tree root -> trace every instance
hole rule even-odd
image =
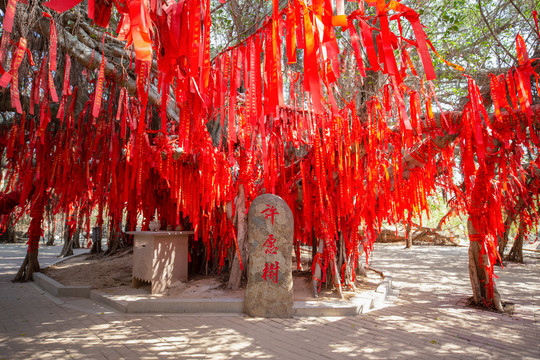
[[[20,267],[18,272],[15,277],[12,281],[15,282],[24,282],[33,280],[33,273],[40,272],[40,268],[37,256],[39,254],[36,252],[32,253],[27,253],[23,262]]]
[[[492,304],[490,304],[483,300],[478,303],[474,301],[474,296],[472,296],[467,299],[465,306],[468,307],[483,310],[487,310],[493,312],[502,313],[510,315],[514,314],[515,308],[515,304],[508,302],[500,302],[501,306],[498,308]]]
[[[372,271],[380,275],[383,280],[386,277],[382,271],[377,270],[370,267],[366,267],[366,270]]]

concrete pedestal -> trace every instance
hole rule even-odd
[[[191,231],[135,231],[126,233],[134,236],[133,264],[132,281],[133,287],[138,287],[142,281],[151,283],[151,294],[165,294],[168,286],[177,281],[185,282],[188,278],[188,236],[195,233]]]

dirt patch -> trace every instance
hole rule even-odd
[[[150,294],[150,285],[146,284],[136,289],[132,288],[132,249],[111,257],[98,257],[85,254],[73,257],[41,270],[43,273],[64,285],[74,285],[87,286],[114,294]],[[242,298],[244,294],[244,288],[235,291],[227,289],[225,280],[222,275],[211,275],[209,276],[194,276],[187,282],[176,282],[168,289],[168,293],[157,297],[192,298]],[[302,271],[294,270],[293,275],[293,282],[294,300],[314,300],[310,271]],[[343,291],[344,298],[347,299],[362,292],[376,289],[382,278],[377,274],[368,272],[368,277],[356,279],[356,290]],[[335,289],[322,285],[318,299],[322,300],[337,299],[338,295]],[[306,263],[305,268],[309,268]]]
[[[132,249],[114,256],[108,257],[97,257],[84,254],[72,257],[52,266],[42,269],[43,273],[64,285],[72,285],[89,286],[93,289],[102,289],[128,285],[131,286],[132,263]]]

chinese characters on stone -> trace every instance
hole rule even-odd
[[[277,240],[278,239],[275,239],[273,234],[270,234],[268,238],[263,245],[265,248],[265,254],[273,254],[273,255],[277,254],[277,251],[278,249],[275,244]]]
[[[279,214],[274,206],[271,206],[267,204],[267,208],[260,213],[265,214],[265,219],[267,220],[270,216],[271,218],[271,223],[273,226],[274,222],[274,216]]]
[[[267,261],[264,268],[262,278],[266,281],[270,280],[277,284],[278,278],[279,263],[277,260],[273,263]],[[265,254],[270,255],[276,255],[278,249],[276,246],[276,242],[277,240],[271,232],[263,245],[265,249]],[[260,213],[265,215],[265,219],[267,220],[271,217],[271,224],[274,225],[274,216],[279,214],[274,206],[267,205],[267,208]]]
[[[265,281],[271,280],[275,283],[277,283],[278,278],[279,262],[275,260],[275,263],[265,263],[265,268],[263,272],[263,276],[262,276]]]

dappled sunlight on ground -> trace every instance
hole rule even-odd
[[[239,358],[244,359],[348,359],[352,358],[375,359],[395,358],[400,359],[467,358],[490,359],[540,359],[538,318],[540,301],[540,262],[535,255],[525,254],[526,265],[508,264],[504,269],[496,268],[502,299],[516,303],[513,316],[464,306],[466,299],[471,295],[467,269],[467,248],[449,247],[415,247],[406,251],[398,245],[376,246],[370,266],[393,276],[393,285],[400,288],[400,296],[395,302],[381,309],[353,317],[314,317],[283,319],[269,319],[232,316],[166,314],[159,315],[121,314],[111,310],[100,310],[87,299],[80,299],[76,306],[69,300],[55,303],[28,284],[12,284],[7,276],[0,276],[0,359],[90,358],[95,359],[139,358],[144,359],[160,358],[167,359],[190,358],[219,359]],[[88,312],[80,311],[85,305]]]

